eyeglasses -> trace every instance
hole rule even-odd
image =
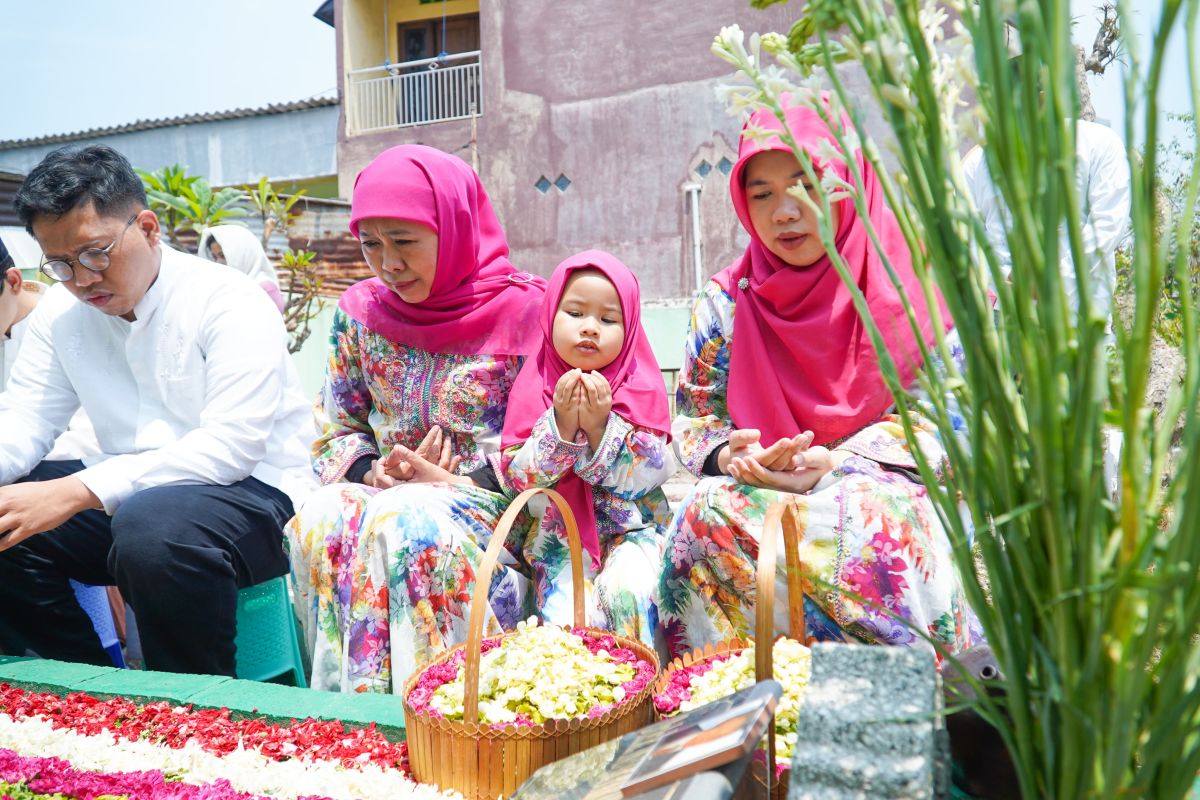
[[[94,272],[101,272],[107,269],[111,263],[110,252],[121,240],[128,229],[137,218],[139,214],[134,214],[127,222],[121,232],[112,243],[103,248],[89,248],[83,251],[74,259],[56,259],[43,262],[40,266],[41,272],[51,279],[62,282],[70,280],[75,276],[75,270],[71,265],[72,261]]]

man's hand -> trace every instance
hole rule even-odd
[[[32,481],[0,487],[0,551],[6,550],[37,534],[52,530],[83,510],[103,507],[98,498],[76,477],[69,476],[49,481]]]

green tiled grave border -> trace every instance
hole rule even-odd
[[[393,740],[404,739],[403,703],[394,695],[332,693],[216,676],[192,675],[120,669],[48,660],[0,657],[0,680],[26,689],[62,694],[81,691],[100,698],[125,697],[141,702],[160,700],[209,708],[228,708],[234,715],[261,717],[280,722],[311,717],[316,719],[339,720],[353,727],[364,727],[373,721],[384,735]]]
[[[119,696],[141,701],[167,700],[173,703],[214,708],[227,707],[235,715],[262,717],[281,722],[310,717],[318,719],[339,719],[353,727],[364,727],[373,721],[384,735],[395,741],[404,739],[404,721],[401,701],[393,695],[367,694],[339,694],[222,677],[118,669],[57,661],[0,656],[0,680],[27,689],[61,694],[83,692],[103,698]],[[1200,782],[1199,778],[1192,792],[1193,800],[1200,800]]]

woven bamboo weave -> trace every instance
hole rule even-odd
[[[538,488],[525,491],[512,502],[496,526],[477,574],[470,614],[467,641],[425,667],[451,660],[459,650],[464,650],[464,721],[452,721],[414,711],[407,700],[424,669],[411,676],[404,690],[404,705],[410,764],[416,781],[460,792],[468,800],[490,800],[511,795],[526,778],[542,766],[633,731],[653,721],[652,695],[654,682],[599,717],[556,720],[533,726],[497,726],[478,723],[479,666],[488,588],[503,546],[518,515],[532,498],[543,494],[556,505],[565,522],[571,562],[574,628],[585,628],[582,546],[575,518],[563,497],[552,489]],[[639,642],[617,636],[616,646],[630,649],[658,670],[656,653]],[[584,636],[611,636],[610,632],[588,628]]]

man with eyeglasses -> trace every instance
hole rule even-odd
[[[106,664],[109,659],[68,585],[69,577],[88,584],[117,585],[135,612],[147,668],[166,671],[234,675],[236,590],[287,573],[281,531],[313,477],[307,461],[312,420],[286,347],[286,334],[276,308],[245,276],[162,245],[157,216],[147,208],[142,183],[123,156],[106,146],[54,150],[28,175],[15,200],[16,211],[45,254],[41,270],[57,282],[29,317],[29,328],[0,405],[0,617],[42,657]],[[102,455],[81,461],[46,461],[46,453],[78,407],[91,416]]]

